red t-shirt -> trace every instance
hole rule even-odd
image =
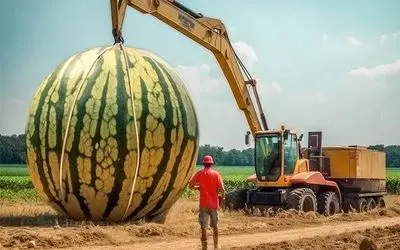
[[[219,189],[223,187],[223,182],[220,174],[216,171],[210,168],[204,168],[196,173],[192,178],[189,183],[189,185],[194,186],[200,186],[200,206],[203,208],[216,209],[220,208],[219,207],[218,188]]]

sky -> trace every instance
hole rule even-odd
[[[269,126],[276,129],[283,124],[290,129],[307,135],[308,131],[323,131],[323,145],[343,145],[400,144],[400,17],[398,13],[400,1],[394,0],[379,1],[365,0],[344,1],[292,0],[254,0],[250,1],[234,0],[204,0],[198,1],[180,0],[183,4],[204,15],[221,19],[227,27],[230,38],[237,53],[255,78]],[[41,81],[60,63],[74,54],[95,47],[113,44],[109,1],[88,0],[82,1],[14,0],[0,2],[0,134],[7,135],[24,133],[30,104]],[[244,135],[249,128],[243,113],[239,109],[220,67],[210,52],[151,16],[142,14],[129,7],[126,14],[123,31],[126,46],[146,49],[160,56],[176,69],[187,85],[194,102],[200,125],[200,144],[220,145],[227,149],[244,149]]]

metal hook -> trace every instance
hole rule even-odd
[[[117,31],[117,30],[115,27],[112,31],[112,33],[114,37],[114,45],[118,43],[123,44],[124,42],[124,40],[122,36],[122,32],[121,31]]]

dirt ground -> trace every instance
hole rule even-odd
[[[110,247],[117,248],[132,247],[136,249],[140,246],[152,247],[151,243],[170,242],[178,244],[186,240],[191,244],[198,244],[199,228],[197,220],[197,201],[182,199],[176,203],[169,213],[166,224],[159,224],[139,222],[134,223],[130,222],[121,224],[82,222],[75,222],[58,216],[51,208],[44,204],[32,204],[0,202],[0,248],[18,249],[32,247],[43,249],[60,248],[102,248],[106,249]],[[311,242],[320,242],[320,248],[313,245],[312,249],[359,249],[355,247],[366,237],[370,238],[380,247],[391,249],[389,244],[400,236],[400,196],[388,196],[386,200],[388,205],[387,209],[377,210],[362,214],[356,213],[340,214],[330,217],[326,217],[312,213],[298,213],[291,211],[284,211],[271,215],[261,213],[257,211],[251,214],[232,212],[224,212],[220,214],[220,223],[221,245],[238,237],[246,237],[259,234],[261,240],[255,241],[249,241],[249,244],[235,249],[310,249]],[[349,224],[349,231],[365,230],[353,233],[337,230],[335,234],[328,237],[317,237],[320,230],[330,231],[335,226],[339,229],[344,227]],[[307,238],[301,239],[289,236],[293,233],[289,230],[305,231],[301,228],[307,228],[309,232],[316,231]],[[274,242],[267,237],[272,237],[281,231],[289,237]],[[263,239],[271,244],[263,245]],[[387,228],[377,228],[386,224]]]
[[[236,250],[249,250],[247,249],[258,250],[270,249],[273,250],[288,250],[295,249],[312,250],[319,249],[323,250],[332,249],[344,249],[342,250],[355,249],[369,250],[376,249],[400,249],[400,224],[387,227],[376,227],[364,230],[359,230],[349,233],[344,233],[337,235],[321,237],[320,236],[292,241],[282,241],[278,243],[272,243],[256,245],[244,247],[234,247],[229,249]]]
[[[397,247],[398,241],[392,241],[392,239],[399,236],[397,228],[392,229],[400,224],[400,217],[384,217],[371,220],[359,221],[349,221],[345,222],[329,223],[317,226],[284,230],[278,230],[273,232],[251,233],[241,233],[230,235],[222,235],[220,239],[223,247],[222,249],[359,249],[360,245],[364,245],[364,249],[371,249],[365,247],[366,244],[378,246],[382,246],[386,249],[400,249]],[[199,243],[198,239],[180,239],[182,240],[156,242],[138,243],[116,247],[117,250],[127,249],[150,249],[154,250],[179,249],[195,249],[199,247]],[[385,244],[376,244],[380,240]],[[212,242],[209,242],[209,246],[212,247]],[[85,250],[94,249],[86,247]],[[383,230],[383,232],[377,231],[370,230]],[[340,237],[333,237],[340,234]]]

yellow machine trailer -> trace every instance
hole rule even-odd
[[[343,199],[343,209],[348,211],[349,205],[358,210],[363,211],[379,206],[385,206],[383,197],[386,193],[386,172],[385,153],[368,149],[364,147],[349,146],[347,147],[322,147],[322,154],[328,166],[324,167],[328,172],[324,174],[326,179],[336,182],[340,189]]]

